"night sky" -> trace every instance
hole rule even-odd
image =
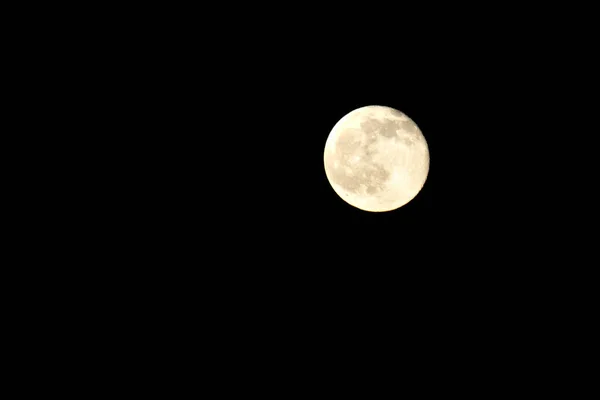
[[[304,58],[292,51],[268,58],[256,67],[232,68],[193,84],[192,88],[179,89],[175,93],[190,92],[187,96],[176,100],[165,126],[173,131],[158,134],[155,145],[161,150],[151,162],[160,182],[155,200],[163,201],[156,210],[160,227],[166,226],[169,233],[160,232],[174,249],[167,254],[187,262],[208,263],[205,272],[243,277],[242,281],[272,282],[279,275],[289,285],[337,285],[338,280],[348,280],[356,285],[378,282],[383,285],[407,284],[406,276],[429,274],[431,270],[446,270],[439,258],[443,247],[441,236],[449,234],[440,216],[440,204],[456,193],[443,181],[449,167],[446,161],[451,157],[442,144],[443,136],[457,135],[460,116],[451,114],[449,90],[431,68],[417,61],[406,68],[376,58],[350,62],[325,57],[323,51],[313,54],[306,50]],[[431,161],[428,178],[421,192],[408,204],[392,212],[372,213],[356,209],[345,202],[334,192],[326,178],[323,161],[325,141],[336,122],[351,110],[368,105],[384,105],[403,111],[418,124],[428,143]],[[279,68],[264,69],[272,59],[279,62]],[[218,256],[207,261],[203,255],[205,251]],[[299,56],[304,62],[298,65],[295,61]]]
[[[586,160],[578,155],[590,130],[574,130],[576,111],[566,112],[574,97],[567,90],[578,85],[570,77],[559,83],[570,59],[556,56],[557,40],[547,40],[544,33],[516,34],[518,23],[499,18],[495,26],[491,21],[498,10],[459,9],[453,4],[415,13],[402,7],[394,12],[381,6],[361,6],[352,17],[320,10],[258,10],[256,5],[234,6],[239,21],[228,20],[232,13],[175,10],[169,15],[158,5],[147,19],[137,9],[123,21],[127,32],[116,34],[111,44],[98,29],[106,58],[96,49],[83,62],[97,67],[78,82],[78,90],[100,100],[94,107],[76,97],[86,121],[97,127],[88,149],[77,149],[80,158],[93,159],[95,175],[84,175],[67,204],[85,204],[77,220],[79,244],[63,243],[101,262],[90,282],[102,288],[99,303],[114,302],[124,324],[139,325],[140,336],[166,332],[154,343],[183,346],[176,351],[187,356],[190,342],[215,351],[219,362],[242,359],[249,370],[270,351],[275,361],[300,360],[329,378],[327,362],[356,366],[353,350],[361,346],[365,360],[372,354],[393,354],[393,363],[411,353],[416,363],[403,366],[414,371],[442,361],[449,370],[464,357],[463,348],[471,346],[474,359],[487,357],[479,349],[507,354],[541,315],[552,315],[560,303],[558,282],[576,258],[560,259],[572,232],[562,225],[575,219],[562,199],[577,199],[575,177],[565,166],[580,166]],[[418,124],[430,148],[430,169],[424,187],[412,201],[395,211],[376,213],[362,211],[344,202],[331,188],[324,171],[323,150],[332,127],[348,112],[367,105],[388,106],[402,111]],[[529,32],[530,23],[522,18],[522,31]],[[89,185],[89,193],[79,189],[82,181]],[[94,239],[80,232],[92,228]],[[376,360],[359,365],[370,369]]]
[[[154,219],[143,222],[169,243],[167,254],[193,262],[223,265],[250,280],[256,274],[285,274],[291,285],[351,279],[356,284],[369,281],[393,285],[409,276],[424,276],[435,270],[445,277],[444,253],[462,251],[460,237],[476,238],[475,232],[461,229],[478,223],[479,216],[464,217],[465,204],[475,203],[471,194],[477,184],[478,168],[462,169],[484,156],[470,150],[479,145],[476,139],[488,106],[477,97],[483,91],[465,64],[457,64],[458,50],[442,45],[440,36],[427,47],[402,37],[349,36],[328,30],[327,36],[291,34],[282,41],[264,31],[237,38],[229,47],[207,39],[201,52],[185,52],[188,44],[164,49],[171,57],[156,65],[164,66],[162,78],[145,87],[150,98],[157,102],[143,114],[150,122],[144,144],[154,151],[139,152],[148,159],[146,174],[152,193]],[[410,203],[392,212],[372,213],[356,209],[339,198],[327,181],[322,160],[326,138],[337,121],[351,110],[368,105],[385,105],[402,111],[417,123],[428,143],[431,161],[428,178],[421,192]],[[218,257],[205,262],[200,254],[217,251]],[[206,270],[216,274],[223,269],[214,266]]]

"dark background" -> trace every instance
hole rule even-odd
[[[477,222],[476,211],[480,209],[472,194],[487,185],[481,172],[489,167],[476,167],[492,155],[494,143],[490,138],[501,129],[492,121],[500,100],[487,93],[501,89],[503,77],[477,65],[492,62],[489,55],[462,50],[441,35],[431,35],[416,29],[410,36],[382,32],[370,35],[325,25],[277,27],[244,35],[238,33],[225,42],[201,35],[186,39],[179,35],[159,52],[153,47],[151,72],[134,88],[145,87],[150,107],[137,109],[144,124],[134,154],[149,158],[137,173],[144,178],[143,187],[154,187],[153,201],[165,203],[154,209],[160,223],[173,224],[174,234],[186,241],[200,234],[207,243],[215,241],[224,248],[237,247],[266,265],[304,263],[332,273],[343,265],[353,267],[373,256],[372,266],[390,272],[406,258],[422,261],[442,245],[440,235],[453,242],[459,234],[474,238],[467,228]],[[333,125],[348,112],[364,105],[394,106],[415,120],[426,136],[431,151],[431,170],[422,193],[406,207],[390,213],[364,213],[341,201],[326,181],[322,158],[325,141]],[[446,231],[461,218],[464,229],[454,225],[454,235]],[[386,259],[385,267],[375,260]]]
[[[346,329],[363,330],[383,323],[388,335],[401,317],[419,325],[450,318],[448,306],[471,300],[473,290],[484,293],[493,282],[481,272],[488,259],[479,255],[490,239],[474,228],[491,219],[489,209],[481,203],[482,169],[472,167],[488,156],[472,149],[482,146],[481,131],[495,107],[480,98],[484,91],[499,84],[474,71],[486,58],[463,47],[469,36],[450,38],[419,23],[419,18],[400,24],[378,18],[371,24],[353,23],[358,16],[345,17],[307,11],[282,18],[245,19],[241,10],[231,23],[209,13],[177,13],[146,17],[138,10],[103,21],[91,36],[82,36],[67,74],[78,78],[70,101],[76,105],[82,126],[90,126],[95,133],[78,139],[80,163],[93,166],[90,170],[80,168],[80,185],[67,203],[78,209],[71,245],[76,261],[86,257],[99,267],[83,286],[104,288],[99,304],[120,304],[118,314],[124,323],[137,325],[149,320],[178,326],[175,332],[196,332],[198,319],[207,320],[217,336],[232,338],[242,328],[248,338],[253,330],[278,329],[280,340],[293,331],[318,341],[322,331],[328,343]],[[323,164],[324,141],[337,121],[353,109],[368,105],[387,105],[406,113],[419,125],[429,144],[431,163],[427,182],[417,197],[399,210],[383,213],[367,213],[342,201],[327,182]],[[411,335],[432,335],[416,327]]]
[[[180,10],[148,17],[138,9],[115,23],[112,43],[98,37],[109,57],[94,55],[94,81],[104,100],[95,112],[108,134],[104,138],[114,162],[106,168],[116,174],[103,209],[122,251],[158,266],[155,272],[182,284],[209,280],[247,290],[277,290],[283,295],[310,288],[321,296],[386,296],[414,294],[424,299],[456,298],[456,291],[491,293],[510,282],[525,286],[540,276],[538,263],[524,270],[523,263],[532,263],[542,242],[531,238],[553,231],[563,218],[556,208],[568,191],[556,188],[553,180],[564,171],[560,168],[549,169],[562,130],[547,125],[557,119],[571,125],[567,110],[573,97],[564,94],[574,85],[565,65],[573,48],[560,46],[564,38],[541,26],[531,30],[530,17],[511,14],[509,20],[483,12],[477,19],[456,8],[435,13],[406,9],[388,13],[335,15],[322,11],[299,10],[279,17],[244,18],[241,9],[231,21],[221,14],[188,14]],[[350,110],[367,105],[387,105],[405,112],[421,127],[430,147],[431,164],[428,179],[421,193],[411,203],[391,213],[369,213],[353,208],[338,197],[327,182],[322,159],[325,141],[333,125]],[[409,15],[400,22],[393,15]]]
[[[544,331],[557,313],[571,312],[563,306],[566,294],[574,288],[564,277],[582,262],[572,245],[577,234],[575,211],[580,207],[579,180],[586,159],[580,157],[594,131],[589,127],[574,128],[586,109],[575,105],[578,91],[594,95],[582,72],[588,64],[577,57],[592,54],[577,34],[567,37],[559,26],[569,17],[544,17],[549,8],[528,14],[522,9],[461,9],[455,5],[426,10],[367,7],[331,12],[321,8],[282,10],[232,7],[227,12],[205,9],[169,9],[146,6],[81,13],[68,24],[55,24],[52,35],[35,35],[36,47],[22,49],[35,55],[29,79],[40,82],[32,99],[53,111],[33,116],[45,126],[38,144],[42,153],[54,145],[49,168],[36,168],[37,196],[29,199],[30,208],[49,221],[33,233],[49,244],[34,252],[53,262],[77,267],[47,268],[44,276],[63,282],[64,308],[81,307],[73,321],[107,339],[97,346],[110,350],[111,339],[139,359],[148,360],[210,348],[225,369],[232,358],[244,369],[254,368],[254,360],[269,360],[274,365],[295,358],[328,375],[327,363],[349,365],[372,354],[416,355],[413,372],[427,367],[430,359],[450,370],[464,357],[463,348],[472,349],[472,365],[524,348],[535,357],[544,353]],[[428,180],[416,199],[396,211],[370,214],[347,205],[329,186],[323,166],[323,149],[330,130],[344,114],[365,105],[386,105],[404,112],[419,125],[429,144],[431,162]]]
[[[442,224],[436,213],[436,195],[448,197],[442,188],[443,159],[449,158],[442,145],[443,138],[465,130],[460,121],[449,125],[447,120],[459,106],[448,104],[452,100],[450,83],[435,74],[430,61],[421,60],[407,48],[406,53],[418,59],[407,63],[397,51],[385,51],[392,41],[337,39],[319,35],[304,40],[293,36],[269,43],[262,37],[235,44],[223,58],[212,59],[213,53],[187,62],[175,57],[167,73],[172,82],[162,78],[161,82],[172,87],[161,88],[159,104],[168,108],[152,111],[150,127],[155,148],[150,164],[158,176],[156,199],[165,200],[165,206],[156,211],[162,223],[173,223],[177,237],[202,237],[201,242],[213,243],[224,250],[223,257],[241,257],[267,268],[299,268],[303,264],[321,274],[336,276],[345,268],[356,269],[364,262],[389,274],[397,268],[393,265],[414,253],[424,254]],[[340,199],[327,182],[323,165],[324,143],[332,127],[344,115],[355,108],[372,104],[387,105],[401,110],[413,118],[426,134],[431,153],[431,169],[426,187],[413,202],[399,210],[388,213],[367,213],[353,208]],[[377,259],[388,261],[379,266]],[[398,258],[398,252],[410,253]],[[240,251],[229,252],[232,246]]]
[[[590,319],[585,307],[597,291],[584,288],[595,259],[581,250],[595,250],[593,213],[582,212],[586,188],[595,188],[593,143],[597,124],[582,123],[583,117],[596,115],[590,58],[595,55],[582,11],[569,15],[565,9],[480,6],[438,5],[422,9],[371,4],[326,10],[325,6],[222,5],[226,8],[148,4],[85,9],[45,5],[61,17],[53,19],[37,4],[23,14],[28,22],[38,13],[42,29],[25,29],[26,23],[11,31],[10,41],[19,53],[6,59],[23,73],[6,78],[20,88],[11,105],[32,104],[17,120],[23,154],[6,145],[4,152],[18,154],[7,175],[29,171],[16,192],[24,211],[6,210],[18,218],[19,232],[10,234],[18,260],[21,285],[5,280],[18,293],[9,298],[9,308],[30,303],[15,331],[35,345],[58,353],[46,362],[66,359],[64,348],[74,349],[74,367],[91,362],[125,381],[156,375],[215,382],[224,389],[282,386],[309,389],[311,383],[348,387],[348,376],[358,386],[368,374],[383,382],[416,383],[420,390],[470,388],[475,381],[495,390],[509,382],[534,381],[539,363],[554,369],[561,356],[588,353],[575,348]],[[427,182],[416,198],[398,210],[382,213],[363,212],[344,202],[329,186],[322,163],[325,141],[334,124],[348,112],[366,105],[386,105],[404,112],[418,124],[428,142],[431,160]],[[27,47],[12,39],[29,36]]]

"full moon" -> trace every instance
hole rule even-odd
[[[414,121],[402,112],[392,108],[383,106],[367,106],[353,110],[342,117],[332,129],[326,141],[324,153],[324,165],[327,178],[333,189],[342,199],[351,205],[364,211],[379,212],[391,211],[400,208],[415,198],[424,185],[428,175],[430,162],[428,145],[421,131]]]

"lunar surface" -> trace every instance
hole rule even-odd
[[[365,211],[382,212],[394,210],[410,202],[420,191],[424,185],[428,175],[430,162],[428,145],[421,131],[414,121],[400,111],[384,106],[366,106],[352,111],[339,120],[330,133],[325,144],[324,157],[325,172],[334,191],[345,201],[355,207]]]

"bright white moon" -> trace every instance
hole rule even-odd
[[[425,183],[429,170],[429,150],[426,140],[416,123],[403,113],[390,107],[378,106],[366,106],[352,111],[339,120],[330,133],[325,145],[324,156],[325,171],[328,179],[335,192],[345,201],[355,207],[366,211],[379,212],[395,210],[411,201],[420,191]]]

